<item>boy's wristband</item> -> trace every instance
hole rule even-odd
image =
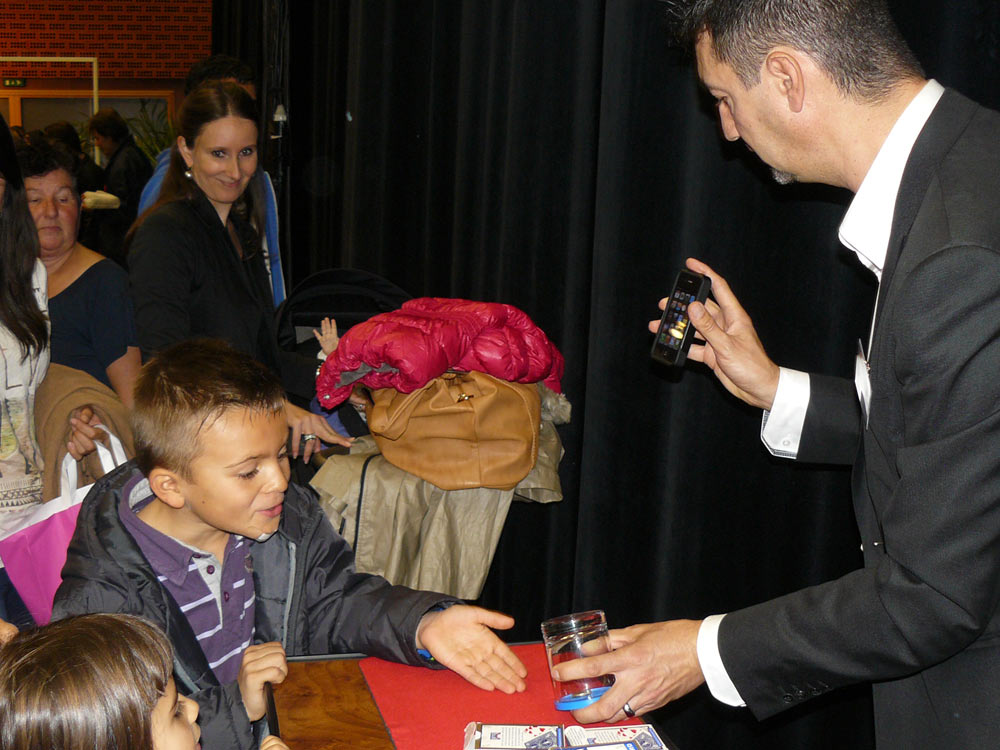
[[[451,601],[438,604],[432,607],[425,612],[424,615],[434,612],[442,611],[463,602]],[[418,655],[424,659],[429,663],[438,663],[427,649],[421,648],[417,650]]]

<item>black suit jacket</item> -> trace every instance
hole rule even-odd
[[[720,626],[719,643],[723,663],[748,706],[760,719],[840,685],[872,681],[879,748],[975,748],[1000,746],[1000,398],[1000,115],[946,90],[915,143],[902,178],[881,285],[870,357],[872,397],[868,427],[863,426],[853,381],[810,375],[811,394],[798,459],[806,461],[854,463],[853,499],[864,548],[864,568],[842,578],[727,615]]]

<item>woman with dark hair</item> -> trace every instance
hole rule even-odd
[[[97,227],[99,220],[100,210],[95,211],[94,197],[87,198],[89,194],[105,190],[105,172],[88,154],[84,153],[78,133],[75,127],[67,121],[59,121],[44,127],[44,133],[48,140],[65,148],[75,161],[76,190],[83,198],[79,235],[79,240],[85,247],[100,252],[100,239]]]
[[[75,172],[78,190],[81,194],[90,191],[103,190],[105,179],[104,170],[94,162],[92,158],[83,151],[79,135],[75,127],[67,121],[58,121],[45,127],[43,132],[48,140],[65,148],[76,162]]]
[[[16,159],[13,140],[4,120],[0,116],[0,528],[6,528],[3,515],[40,502],[42,497],[42,462],[34,425],[34,398],[37,387],[47,371],[49,360],[45,268],[38,259],[38,234],[27,205],[23,183]],[[30,624],[31,620],[0,562],[0,621],[13,619],[16,624]]]
[[[131,290],[139,342],[144,360],[174,342],[197,337],[220,338],[255,357],[279,376],[287,392],[306,402],[315,394],[315,377],[318,361],[278,349],[270,289],[258,231],[264,225],[263,204],[257,166],[257,113],[255,101],[241,86],[231,82],[210,82],[189,93],[178,115],[178,136],[158,200],[137,221],[126,240]],[[287,402],[286,411],[292,434],[292,455],[297,456],[301,437],[304,460],[319,447],[318,440],[347,444],[320,416]]]

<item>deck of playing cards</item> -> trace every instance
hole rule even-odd
[[[605,750],[673,750],[672,746],[663,741],[650,724],[584,728],[579,726],[539,725],[490,724],[472,722],[466,726],[463,750],[573,750],[577,748],[601,748]]]

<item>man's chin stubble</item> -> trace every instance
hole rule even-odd
[[[787,185],[796,181],[796,177],[791,173],[772,168],[771,170],[773,179],[780,185]]]

